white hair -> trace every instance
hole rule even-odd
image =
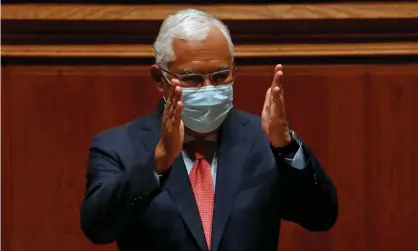
[[[173,51],[173,38],[185,40],[188,42],[201,42],[206,39],[213,27],[218,28],[226,38],[231,56],[233,58],[233,45],[228,28],[222,21],[207,13],[194,9],[185,9],[167,17],[161,26],[160,30],[153,47],[156,64],[160,65],[165,68],[167,68],[169,63],[175,61],[175,55]]]

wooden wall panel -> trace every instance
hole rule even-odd
[[[291,224],[286,224],[281,236],[281,250],[414,250],[418,250],[418,242],[411,236],[418,231],[418,204],[414,202],[414,197],[418,196],[418,172],[416,168],[418,159],[418,147],[413,143],[417,141],[417,130],[413,129],[417,122],[418,116],[418,75],[417,66],[349,65],[331,66],[295,66],[285,67],[285,93],[290,120],[299,133],[314,150],[337,185],[340,199],[340,217],[336,226],[330,233],[309,233]],[[260,109],[242,101],[250,99],[252,93],[260,97],[263,88],[255,89],[250,83],[267,83],[272,74],[268,71],[264,74],[245,77],[246,90],[240,89],[241,85],[237,84],[237,105],[253,112]],[[256,99],[257,105],[262,100]]]
[[[168,14],[186,7],[201,8],[221,18],[229,27],[235,44],[239,73],[234,91],[236,107],[258,115],[261,111],[265,92],[272,80],[273,64],[279,61],[285,64],[285,87],[288,115],[295,129],[313,149],[336,184],[340,200],[340,216],[335,227],[327,233],[310,233],[289,222],[283,223],[280,251],[352,251],[418,251],[418,241],[415,236],[418,231],[418,154],[416,126],[418,122],[418,4],[412,1],[352,3],[286,4],[218,4],[214,5],[166,4],[156,6],[151,4],[89,4],[68,2],[64,4],[38,3],[27,4],[8,1],[2,8],[2,229],[2,251],[60,251],[115,250],[115,245],[94,246],[83,236],[79,224],[79,208],[83,194],[89,142],[101,130],[127,122],[150,111],[160,99],[149,78],[147,64],[152,61],[152,44],[162,20]]]
[[[348,250],[382,251],[418,250],[415,234],[418,230],[418,169],[418,149],[416,145],[418,134],[415,128],[418,121],[418,65],[361,65],[285,66],[285,92],[289,119],[300,135],[313,149],[337,186],[340,200],[340,216],[335,227],[328,233],[310,233],[289,222],[284,222],[280,242],[282,251],[305,250]],[[2,69],[2,140],[3,148],[2,177],[9,177],[2,184],[3,214],[12,217],[5,223],[6,231],[2,231],[2,249],[9,251],[53,251],[114,250],[114,246],[94,246],[87,241],[79,227],[79,208],[83,194],[89,142],[93,135],[106,128],[125,123],[152,110],[160,97],[152,85],[147,66],[7,66]],[[271,82],[273,66],[240,66],[235,88],[235,106],[255,114],[260,114],[265,91]]]
[[[224,21],[229,27],[235,46],[235,56],[241,58],[275,57],[362,56],[397,56],[418,55],[418,3],[399,1],[395,3],[385,2],[326,3],[308,4],[261,3],[243,4],[236,3],[222,4],[114,4],[83,4],[70,2],[65,4],[40,3],[36,4],[6,4],[2,6],[2,55],[10,57],[38,57],[61,58],[75,57],[122,58],[153,58],[152,46],[162,21],[168,15],[184,8],[194,8],[209,12]]]
[[[7,181],[3,182],[8,193],[5,198],[10,198],[3,203],[4,216],[11,218],[5,231],[9,238],[3,238],[3,250],[18,251],[55,251],[59,250],[72,251],[92,250],[93,246],[87,241],[81,232],[79,224],[79,208],[84,189],[84,178],[87,165],[89,142],[93,135],[106,128],[126,122],[152,108],[155,104],[156,97],[154,89],[144,74],[140,75],[133,70],[126,71],[122,68],[114,70],[110,67],[103,68],[51,67],[6,67],[3,72],[2,90],[3,100],[3,119],[5,127],[3,134],[6,159],[4,163],[2,177],[8,177]],[[114,248],[101,249],[97,246],[97,250],[114,250]]]

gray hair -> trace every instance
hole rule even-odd
[[[164,21],[161,27],[153,47],[156,64],[160,65],[163,67],[167,68],[169,63],[175,61],[175,56],[173,50],[173,38],[183,39],[189,42],[201,42],[205,40],[213,27],[217,27],[226,38],[231,56],[233,58],[233,45],[228,28],[222,21],[207,13],[194,9],[185,9],[167,17]]]

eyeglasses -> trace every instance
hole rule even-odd
[[[165,72],[171,75],[180,81],[181,86],[186,87],[199,87],[203,86],[205,81],[206,77],[209,77],[211,84],[216,85],[221,85],[228,84],[234,81],[235,77],[235,67],[210,73],[206,74],[200,73],[196,73],[176,74],[171,72],[161,67],[160,66],[161,71]],[[164,74],[163,74],[167,81],[170,83]]]

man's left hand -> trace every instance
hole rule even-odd
[[[282,70],[283,68],[281,64],[277,64],[275,68],[273,81],[271,87],[267,90],[263,109],[261,117],[262,119],[262,126],[263,130],[269,138],[271,143],[273,147],[277,148],[286,146],[291,142],[291,138],[289,129],[288,124],[286,118],[286,113],[284,101],[284,93],[282,85],[283,72]]]

